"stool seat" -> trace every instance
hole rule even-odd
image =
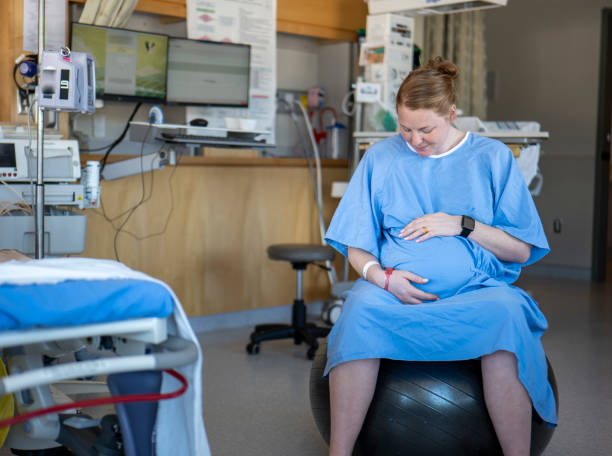
[[[311,262],[333,260],[335,257],[335,250],[330,246],[318,244],[275,244],[268,247],[267,251],[269,258],[273,260],[286,261],[292,263],[309,263]]]

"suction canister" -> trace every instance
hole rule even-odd
[[[326,145],[327,148],[326,153],[327,158],[336,159],[342,159],[347,157],[347,128],[341,123],[338,122],[325,128],[327,129]]]

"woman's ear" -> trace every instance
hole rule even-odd
[[[450,109],[449,115],[449,119],[452,124],[456,119],[457,117],[457,111],[456,106],[457,105],[453,104]]]

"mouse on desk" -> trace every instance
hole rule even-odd
[[[206,119],[202,118],[194,118],[188,123],[192,126],[202,127],[206,127],[208,125],[208,121]]]

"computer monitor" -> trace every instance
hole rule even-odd
[[[96,94],[97,98],[120,100],[131,100],[149,102],[164,102],[166,95],[167,58],[168,42],[168,36],[160,34],[76,23],[72,23],[71,32],[71,50],[87,52],[94,56],[96,77]]]
[[[167,103],[200,106],[248,107],[249,99],[249,81],[251,45],[186,39],[170,37],[168,51]]]

